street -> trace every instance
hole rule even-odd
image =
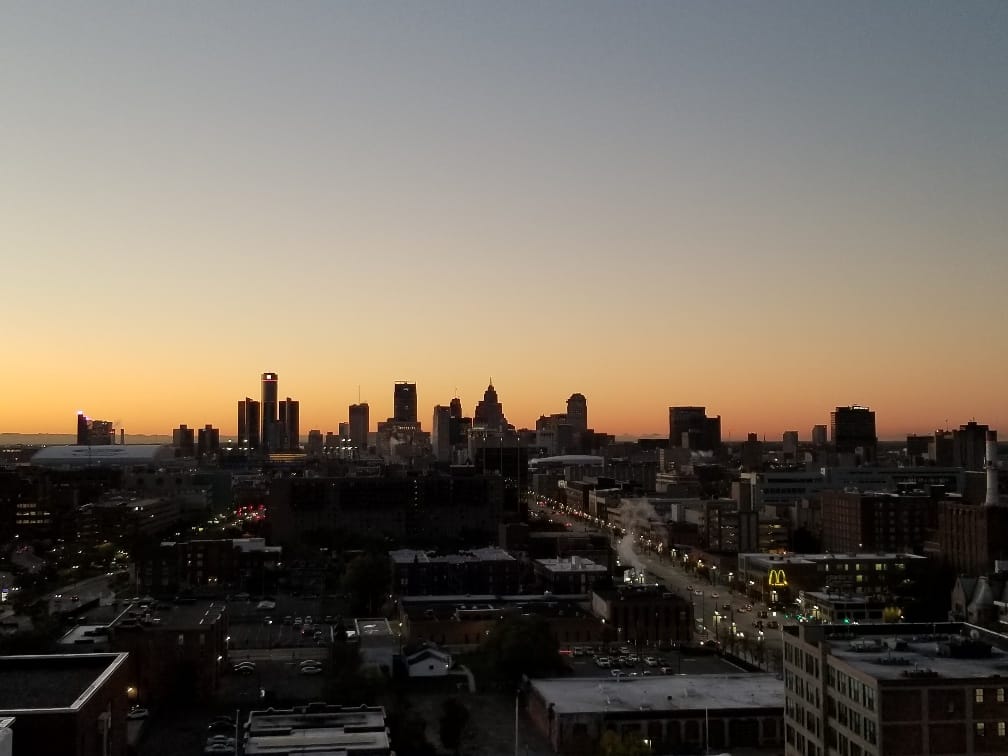
[[[759,629],[753,625],[760,617],[760,612],[766,612],[763,624],[775,618],[775,613],[766,606],[704,576],[687,572],[668,559],[634,549],[635,554],[647,572],[653,574],[671,590],[693,604],[695,621],[694,631],[698,640],[719,640],[722,646],[770,671],[777,671],[783,643],[783,622],[778,629]],[[566,525],[571,532],[608,532],[615,543],[616,535],[604,527],[595,527],[585,522],[587,515],[552,506],[548,509],[550,521]]]

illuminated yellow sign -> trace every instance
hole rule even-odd
[[[788,584],[784,570],[780,569],[773,569],[769,571],[768,578],[768,585],[772,587],[787,587]]]

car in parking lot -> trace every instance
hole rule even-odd
[[[299,670],[301,674],[308,675],[314,675],[321,674],[323,670],[322,670],[321,666],[302,666]]]
[[[600,668],[606,669],[611,667],[612,663],[609,657],[600,656],[595,658],[595,664]]]
[[[644,662],[648,667],[657,667],[659,662],[657,658],[652,656],[647,656],[649,657],[645,657]]]
[[[146,719],[149,715],[149,711],[145,708],[138,706],[133,706],[127,714],[127,719],[133,720]]]

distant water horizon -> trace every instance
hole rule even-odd
[[[76,443],[76,434],[65,434],[43,433],[32,434],[22,433],[0,433],[0,445],[7,446],[72,445]],[[171,444],[173,438],[169,435],[150,435],[138,434],[134,435],[126,434],[125,438],[126,444]],[[118,444],[118,435],[115,440]]]

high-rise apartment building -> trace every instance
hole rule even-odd
[[[669,410],[669,425],[670,429],[669,442],[670,447],[704,451],[713,451],[719,449],[721,444],[721,416],[707,417],[705,407],[699,406],[671,406]]]
[[[197,452],[200,457],[205,457],[214,455],[219,452],[219,429],[212,427],[209,423],[197,431]]]
[[[287,451],[297,451],[300,447],[299,418],[299,402],[288,397],[278,404],[278,419],[277,426],[280,438],[280,448]]]
[[[816,425],[812,427],[811,436],[811,443],[816,448],[821,448],[826,446],[828,442],[828,430],[826,425]]]
[[[251,450],[258,450],[261,446],[261,407],[259,402],[247,397],[238,402],[238,442],[241,447]]]
[[[417,395],[415,383],[401,382],[396,382],[394,388],[394,405],[393,420],[398,423],[417,423],[418,419],[417,410]]]
[[[973,420],[952,432],[953,454],[953,465],[972,471],[980,471],[984,469],[986,436],[989,430],[989,426],[978,424]]]
[[[182,423],[178,428],[173,429],[173,446],[176,456],[187,457],[191,457],[195,456],[195,430]]]
[[[841,455],[854,455],[860,463],[873,463],[877,457],[877,442],[875,413],[866,407],[854,405],[847,407],[837,407],[831,415],[831,440],[836,452]]]
[[[581,432],[588,430],[588,415],[587,402],[585,396],[580,393],[573,393],[567,401],[567,423],[572,427],[574,431]]]
[[[349,405],[349,437],[353,445],[357,448],[367,448],[368,444],[368,435],[370,427],[369,420],[369,405],[366,403],[358,403]]]
[[[278,417],[278,378],[276,373],[264,372],[261,377],[261,432],[260,437],[262,445],[267,451],[275,451],[277,443],[277,433],[275,429]]]

